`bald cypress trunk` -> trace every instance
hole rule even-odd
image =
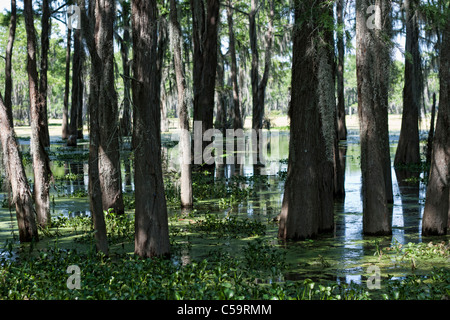
[[[289,116],[291,120],[288,168],[278,234],[281,239],[303,239],[315,237],[321,232],[329,231],[333,224],[333,149],[335,129],[334,122],[334,115],[335,101],[330,97],[335,94],[329,84],[333,83],[331,67],[328,63],[328,56],[325,42],[321,35],[326,30],[321,23],[320,17],[329,13],[324,1],[317,2],[313,0],[305,1],[296,0],[295,5],[295,23],[293,35],[292,93],[289,111]],[[303,14],[306,10],[312,14],[308,17]]]
[[[10,126],[13,127],[12,102],[12,53],[16,30],[16,23],[17,17],[16,2],[15,0],[11,0],[11,14],[8,40],[5,55],[5,93],[4,102],[10,123]]]
[[[180,139],[179,143],[180,149],[180,166],[181,170],[180,185],[181,207],[188,208],[193,206],[192,179],[191,156],[190,158],[191,143],[189,123],[189,115],[187,106],[186,91],[186,81],[182,63],[181,46],[182,40],[181,27],[178,20],[176,0],[170,0],[170,28],[171,46],[173,53],[174,64],[177,88],[177,106],[179,119],[180,133]]]
[[[63,105],[62,128],[62,139],[67,139],[69,136],[69,117],[68,113],[69,107],[68,108],[69,102],[70,79],[70,68],[71,62],[70,64],[71,50],[71,41],[72,29],[68,27],[67,34],[66,55],[65,78],[65,83],[64,100]]]
[[[403,92],[403,105],[402,122],[399,140],[394,161],[394,165],[405,164],[419,164],[421,161],[420,157],[419,134],[418,124],[419,120],[420,103],[422,94],[422,89],[421,60],[419,48],[419,41],[418,8],[419,4],[417,0],[405,0],[404,3],[406,22],[405,66],[405,82]]]
[[[390,40],[390,0],[378,0],[374,3],[380,9],[375,12],[376,27],[369,28],[367,10],[371,2],[367,0],[357,0],[356,5],[356,30],[357,52],[356,57],[358,96],[358,108],[360,123],[361,160],[362,182],[363,214],[363,233],[370,235],[384,235],[391,234],[391,214],[389,204],[392,198],[392,186],[389,149],[388,124],[387,120],[388,110],[388,92],[390,57]]]
[[[31,0],[26,0],[24,3],[24,10],[27,38],[27,70],[29,82],[30,111],[31,125],[31,132],[30,149],[33,161],[34,183],[33,188],[38,224],[42,226],[47,226],[51,224],[50,207],[50,199],[49,194],[51,173],[48,155],[45,146],[46,144],[44,130],[45,132],[44,107],[42,101],[43,97],[40,93],[39,86],[39,79],[37,71],[36,50],[36,39],[34,27],[32,3]]]
[[[132,28],[133,50],[133,78],[132,87],[133,103],[135,107],[133,115],[133,141],[135,172],[135,253],[142,257],[166,256],[170,254],[167,211],[161,163],[160,108],[159,94],[160,89],[162,53],[157,51],[162,49],[158,44],[158,35],[161,31],[158,24],[158,14],[156,1],[137,0],[132,2]]]
[[[427,188],[425,207],[423,215],[422,230],[422,235],[444,235],[447,233],[450,213],[450,20],[447,20],[443,33],[443,39],[441,47],[440,68],[439,74],[440,80],[439,106],[436,125],[436,129],[433,142],[430,173]]]

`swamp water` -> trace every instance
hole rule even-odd
[[[253,247],[256,238],[259,246],[270,245],[267,257],[276,259],[286,257],[286,270],[268,280],[273,281],[312,279],[362,283],[369,276],[367,269],[371,264],[380,267],[382,278],[390,276],[401,277],[412,273],[411,262],[403,259],[400,253],[385,259],[380,249],[389,247],[400,248],[410,243],[448,241],[449,237],[422,239],[420,232],[426,186],[419,179],[424,177],[417,173],[411,183],[404,183],[405,177],[397,178],[398,172],[392,169],[394,200],[392,211],[393,235],[388,237],[366,237],[362,235],[361,175],[359,164],[360,150],[358,132],[349,130],[347,141],[341,143],[340,147],[345,160],[345,199],[335,203],[335,229],[333,233],[306,241],[281,243],[276,237],[278,226],[274,220],[281,210],[288,153],[289,133],[284,131],[268,134],[266,167],[254,168],[247,157],[244,165],[225,165],[217,167],[215,187],[235,183],[244,194],[233,193],[234,200],[221,188],[210,197],[193,194],[196,201],[194,212],[182,214],[176,204],[168,203],[169,223],[176,228],[171,233],[181,247],[181,254],[173,260],[184,265],[195,259],[209,258],[212,252],[227,252],[232,256]],[[82,142],[75,148],[69,148],[61,141],[54,140],[51,147],[52,170],[56,180],[51,197],[52,201],[51,210],[54,217],[90,216],[87,194],[88,179],[87,175],[88,145]],[[257,235],[250,233],[246,236],[235,237],[224,231],[209,234],[209,230],[193,229],[188,226],[209,218],[214,222],[241,219],[248,222],[248,227],[253,221],[265,226],[265,231]],[[2,194],[3,206],[0,210],[0,244],[18,238],[15,222],[15,214],[8,207],[8,195],[6,191]],[[178,170],[178,148],[169,134],[162,134],[163,167],[166,175],[176,177]],[[129,142],[123,140],[122,161],[122,178],[126,201],[130,201],[134,189],[132,159]],[[25,156],[27,176],[32,177],[31,161],[27,156],[29,140],[20,140]],[[59,247],[73,246],[73,237],[57,239]],[[398,136],[391,135],[391,161],[394,156]],[[115,247],[124,252],[133,252],[132,243]],[[433,264],[419,266],[416,271],[428,272]],[[176,179],[172,179],[171,193],[176,192]],[[193,190],[207,190],[212,185],[200,186]],[[45,246],[45,239],[36,245]],[[247,260],[251,258],[247,250]]]

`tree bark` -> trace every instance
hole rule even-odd
[[[71,136],[68,142],[68,146],[77,146],[77,139],[80,138],[80,126],[83,126],[82,120],[83,98],[83,90],[84,86],[82,74],[82,68],[84,55],[83,50],[81,30],[77,28],[74,33],[74,46],[72,80],[72,92],[71,97],[72,103],[70,112],[70,116],[69,135]],[[81,139],[82,137],[82,130],[81,132]]]
[[[337,23],[340,28],[337,33],[337,49],[338,53],[337,74],[337,96],[338,100],[337,107],[337,118],[338,140],[346,140],[347,136],[345,105],[344,86],[344,57],[345,53],[344,38],[344,30],[345,26],[343,17],[344,13],[344,0],[336,0]]]
[[[239,96],[239,90],[237,74],[237,63],[235,43],[235,39],[233,27],[233,11],[231,7],[231,0],[228,0],[227,15],[228,26],[229,42],[229,49],[231,60],[230,71],[231,69],[231,75],[233,103],[232,113],[233,123],[233,129],[235,130],[243,128],[243,124],[242,115]]]
[[[68,28],[67,33],[66,59],[65,76],[65,83],[64,102],[62,122],[62,139],[67,139],[69,136],[69,125],[68,110],[70,83],[70,70],[71,42],[72,28]]]
[[[16,10],[16,0],[11,0],[11,14],[8,40],[5,55],[5,94],[4,101],[6,109],[8,113],[8,118],[10,122],[10,127],[13,127],[12,100],[12,74],[11,76],[12,68],[12,54],[13,46],[15,38],[16,26],[17,15]]]
[[[446,235],[448,228],[448,224],[450,212],[450,107],[450,20],[447,20],[443,33],[440,62],[440,83],[439,106],[436,125],[436,129],[433,144],[430,173],[427,188],[425,205],[422,224],[422,233],[424,236],[435,235]]]
[[[392,233],[391,224],[391,212],[388,204],[392,197],[392,182],[389,155],[389,143],[387,118],[388,112],[388,92],[390,56],[390,43],[386,43],[385,36],[390,37],[390,0],[377,0],[376,5],[379,9],[379,16],[377,12],[376,21],[380,20],[381,29],[369,29],[367,22],[367,9],[370,4],[369,0],[357,0],[356,5],[356,30],[357,52],[356,57],[358,96],[358,108],[360,125],[362,187],[363,209],[363,233],[369,235],[387,235]]]
[[[279,238],[298,240],[315,237],[320,232],[329,230],[330,219],[333,215],[333,192],[332,175],[333,171],[331,153],[327,148],[331,138],[331,147],[333,143],[334,132],[331,136],[323,136],[330,118],[329,111],[334,112],[335,100],[327,107],[330,101],[323,101],[322,93],[328,95],[330,91],[323,92],[323,88],[327,85],[328,80],[319,79],[332,67],[326,67],[327,57],[322,50],[324,50],[320,35],[324,31],[319,26],[319,17],[330,12],[323,10],[324,1],[317,3],[312,0],[305,1],[295,0],[295,23],[293,35],[292,93],[289,111],[289,116],[291,120],[288,168],[278,234]],[[305,9],[312,13],[305,22]],[[332,122],[333,133],[335,128]],[[328,72],[328,76],[333,76]]]
[[[98,151],[100,179],[100,183],[102,190],[102,198],[103,210],[107,211],[111,209],[117,214],[124,214],[124,208],[121,179],[119,144],[118,111],[117,93],[115,89],[114,74],[113,30],[115,11],[114,2],[103,0],[99,0],[96,4],[96,13],[95,44],[97,53],[101,61],[100,81],[98,91],[98,104],[99,146]]]
[[[133,71],[132,93],[134,106],[133,121],[133,144],[135,160],[135,254],[143,257],[166,256],[170,254],[167,211],[161,164],[160,109],[159,93],[160,89],[160,77],[154,75],[160,75],[161,61],[157,60],[162,57],[158,47],[158,16],[156,1],[134,0],[132,4]]]
[[[42,226],[49,226],[51,222],[50,209],[50,202],[49,191],[50,187],[51,173],[48,155],[45,146],[44,136],[42,132],[45,128],[45,122],[43,118],[44,113],[42,99],[39,88],[39,80],[37,71],[36,52],[36,39],[34,27],[32,3],[30,0],[24,0],[24,11],[27,39],[27,70],[29,82],[30,109],[31,127],[31,132],[30,149],[33,161],[34,183],[33,189],[36,208],[37,218],[38,224]]]
[[[265,54],[264,71],[261,80],[259,80],[259,58],[256,27],[256,18],[258,2],[257,0],[251,0],[251,10],[249,16],[249,27],[250,45],[252,56],[251,74],[252,94],[252,128],[256,134],[257,139],[253,145],[257,147],[253,152],[256,158],[253,164],[261,165],[264,161],[260,157],[261,132],[263,123],[264,111],[265,93],[270,71],[272,46],[273,42],[273,28],[274,8],[274,4],[273,0],[270,1],[269,16],[269,24],[266,36],[266,47]]]
[[[121,132],[122,136],[130,136],[132,132],[132,124],[130,102],[131,102],[130,83],[130,70],[129,51],[129,47],[131,43],[130,30],[130,8],[128,3],[122,3],[122,12],[123,32],[123,36],[120,40],[120,50],[122,61],[122,65],[124,74],[123,79],[124,89],[123,110],[123,114],[120,123]]]
[[[193,206],[192,178],[191,155],[191,143],[189,123],[189,115],[187,106],[186,91],[186,83],[182,60],[181,47],[182,40],[181,27],[178,20],[177,11],[176,0],[170,0],[170,21],[171,25],[170,32],[171,46],[173,53],[174,64],[177,88],[177,98],[180,135],[180,139],[179,143],[180,149],[180,168],[181,170],[180,185],[181,208],[189,208]]]
[[[43,141],[44,147],[50,147],[50,142],[48,120],[48,111],[47,94],[48,82],[47,78],[48,64],[48,60],[49,40],[51,32],[50,15],[50,11],[49,0],[42,0],[41,35],[41,48],[40,67],[39,86],[40,102],[42,105],[40,108],[42,115],[41,117],[43,122],[42,130],[40,132],[41,136],[42,134],[41,140]]]
[[[422,93],[421,59],[420,55],[419,46],[418,5],[418,0],[404,0],[406,23],[405,65],[405,82],[403,92],[403,105],[402,122],[400,134],[394,162],[395,165],[404,164],[419,164],[421,161],[420,157],[419,134],[419,128],[418,128],[420,104]]]
[[[207,0],[206,5],[206,15],[204,7],[203,0],[191,0],[192,13],[193,19],[194,67],[193,71],[194,89],[194,121],[201,121],[202,127],[202,137],[206,130],[213,128],[213,119],[217,62],[219,10],[220,4],[220,0]],[[202,155],[208,144],[202,141]],[[205,166],[212,172],[214,166]]]

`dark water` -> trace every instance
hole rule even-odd
[[[389,237],[375,238],[366,238],[362,234],[361,174],[359,164],[360,149],[358,132],[349,131],[348,140],[339,145],[345,157],[345,200],[336,203],[335,228],[334,233],[312,241],[284,244],[288,252],[287,256],[292,265],[292,270],[283,276],[293,279],[316,273],[323,277],[336,277],[340,281],[360,281],[366,265],[373,258],[375,240],[387,246],[392,243],[400,243],[417,242],[421,241],[421,220],[424,206],[425,186],[419,182],[407,184],[403,183],[403,178],[397,179],[396,171],[392,168],[394,199],[392,219],[393,234]],[[250,144],[246,144],[246,163],[242,165],[224,164],[217,169],[216,176],[230,177],[234,174],[252,177],[257,169],[259,174],[268,176],[267,182],[253,185],[257,195],[233,208],[233,213],[240,216],[268,221],[277,216],[281,208],[285,181],[280,178],[279,173],[287,170],[287,165],[289,138],[288,132],[273,131],[268,135],[265,150],[267,162],[265,167],[256,169],[251,162]],[[52,159],[52,171],[57,180],[52,192],[52,214],[69,216],[80,215],[89,215],[89,204],[87,196],[88,175],[87,158],[88,147],[86,142],[75,148],[68,148],[62,143],[56,140],[52,145],[50,155]],[[163,134],[163,165],[166,172],[179,172],[178,156],[178,147],[173,135]],[[130,142],[124,140],[122,154],[122,173],[123,189],[128,192],[134,190],[132,166],[130,159]],[[11,235],[12,216],[7,208],[2,208],[0,216],[0,237],[1,243]],[[393,159],[397,142],[397,135],[391,135],[391,159]],[[333,275],[326,273],[326,262],[333,266]],[[21,140],[23,151],[27,153],[29,141]],[[225,216],[230,210],[221,210],[216,207],[215,213]],[[32,177],[32,170],[29,163],[26,168],[28,177]],[[169,214],[177,214],[179,208],[169,208]],[[275,225],[270,236],[277,234]],[[7,197],[7,193],[2,193],[3,200]]]

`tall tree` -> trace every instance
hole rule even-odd
[[[48,80],[47,76],[48,70],[48,54],[50,41],[51,27],[50,19],[51,15],[50,6],[49,0],[42,0],[41,33],[41,44],[40,65],[39,86],[40,102],[42,105],[40,108],[42,115],[41,117],[43,122],[42,129],[39,133],[43,136],[41,138],[45,147],[50,147],[50,142],[48,120],[48,107],[47,98]]]
[[[186,94],[186,81],[183,66],[181,47],[182,40],[181,27],[178,18],[176,0],[170,0],[170,35],[171,49],[173,53],[174,66],[177,86],[177,98],[180,133],[180,139],[179,143],[180,149],[181,175],[180,180],[181,206],[185,208],[192,207],[193,205],[192,180],[191,157],[191,140],[189,132],[189,117]]]
[[[133,142],[135,170],[135,253],[142,257],[166,256],[170,254],[167,211],[161,163],[160,110],[159,94],[160,90],[160,73],[162,53],[157,51],[163,49],[158,44],[159,27],[158,22],[159,18],[156,1],[132,0],[132,10],[133,72],[132,92],[134,108],[133,117]]]
[[[70,84],[70,70],[71,44],[72,28],[67,28],[67,34],[66,55],[65,78],[64,103],[63,101],[62,129],[62,139],[67,139],[69,136],[69,116],[68,112]]]
[[[251,72],[252,98],[252,128],[256,134],[257,139],[255,142],[256,150],[252,150],[257,158],[254,163],[258,164],[262,163],[262,159],[259,159],[261,143],[260,131],[262,129],[264,113],[265,93],[270,71],[273,37],[274,0],[270,0],[269,15],[269,19],[266,37],[264,69],[262,78],[260,80],[259,69],[259,61],[258,38],[256,24],[257,13],[261,7],[258,3],[258,0],[251,0],[251,7],[249,17],[249,27],[250,45],[252,57]]]
[[[81,29],[75,29],[74,34],[74,46],[73,61],[71,102],[70,117],[69,133],[70,137],[68,141],[69,146],[77,146],[77,139],[81,137],[79,137],[79,132],[83,125],[82,120],[83,98],[83,91],[84,85],[82,73],[83,66],[84,50],[82,43],[82,38]]]
[[[391,4],[389,0],[375,0],[375,16],[369,16],[367,12],[372,2],[367,0],[356,0],[356,35],[357,51],[356,56],[358,99],[358,109],[360,125],[361,160],[362,182],[363,217],[363,233],[371,235],[391,234],[391,212],[388,204],[392,196],[392,182],[390,165],[388,127],[387,117],[388,113],[388,92],[390,56],[390,37],[391,27],[390,16]],[[375,23],[371,24],[369,18],[375,18]]]
[[[335,130],[333,113],[335,108],[335,101],[329,97],[334,94],[332,83],[332,67],[329,63],[326,44],[323,34],[326,30],[324,18],[331,12],[326,6],[327,0],[317,2],[313,0],[304,1],[295,0],[295,23],[293,33],[292,93],[288,116],[291,118],[288,168],[278,233],[279,237],[283,239],[302,239],[314,237],[320,232],[329,230],[333,215],[333,194],[332,175],[332,151]],[[329,159],[326,164],[323,159]],[[331,169],[331,180],[329,174]]]
[[[23,242],[38,241],[39,239],[36,221],[36,217],[33,205],[33,199],[24,168],[19,146],[16,139],[13,124],[11,97],[12,85],[11,72],[12,50],[15,37],[15,32],[17,15],[16,4],[15,0],[11,0],[11,15],[8,42],[6,50],[5,77],[5,98],[5,102],[0,92],[0,139],[2,147],[4,167],[6,172],[7,181],[12,193],[12,202],[15,206],[19,233],[19,241]]]
[[[11,128],[13,126],[12,103],[12,52],[15,38],[16,28],[17,13],[16,4],[15,0],[11,0],[11,14],[8,40],[5,55],[5,94],[4,101],[9,120],[11,121],[10,124]]]
[[[231,0],[227,0],[227,5],[228,3],[227,10],[228,34],[229,38],[229,50],[231,59],[230,68],[231,74],[230,76],[232,84],[232,98],[233,104],[232,108],[233,128],[235,130],[243,128],[243,124],[239,93],[237,63],[235,41],[234,27],[233,18],[233,12]]]
[[[122,136],[130,136],[132,132],[132,128],[131,109],[130,105],[131,100],[130,87],[130,71],[131,65],[129,57],[129,49],[131,44],[130,25],[130,3],[127,1],[121,1],[121,20],[123,32],[122,36],[119,36],[116,32],[116,37],[119,41],[120,45],[120,52],[122,61],[124,93],[123,102],[123,114],[120,120],[120,128]]]
[[[33,161],[34,182],[33,189],[38,223],[42,226],[48,226],[51,222],[49,189],[50,191],[50,183],[52,175],[49,162],[50,162],[45,145],[46,145],[45,136],[42,132],[46,129],[43,117],[44,113],[44,105],[42,102],[43,97],[39,88],[39,79],[37,70],[36,51],[36,37],[34,28],[32,0],[24,0],[24,12],[27,37],[27,70],[29,82],[30,113],[31,123],[31,132],[30,149]]]
[[[206,13],[205,10],[205,5],[203,0],[191,0],[191,4],[193,27],[193,43],[194,47],[193,56],[193,91],[194,95],[193,104],[194,111],[193,112],[194,121],[201,121],[202,127],[202,138],[205,131],[213,128],[213,118],[216,76],[217,65],[218,35],[219,12],[220,0],[206,0]],[[202,142],[202,154],[208,144]]]
[[[394,161],[394,165],[403,164],[419,164],[421,161],[420,157],[419,134],[418,121],[419,123],[419,114],[422,95],[422,84],[421,61],[419,46],[419,31],[418,12],[419,0],[403,0],[406,22],[405,66],[403,97],[403,106],[402,121],[400,135]]]
[[[433,143],[430,173],[427,188],[425,205],[422,224],[422,235],[444,235],[447,233],[450,214],[450,120],[450,18],[450,10],[448,7],[444,14],[446,21],[443,31],[441,48],[440,53],[440,62],[439,77],[440,81],[439,104],[435,133]]]
[[[338,30],[337,33],[337,50],[338,54],[337,61],[337,68],[336,72],[337,78],[337,96],[338,100],[337,107],[337,124],[338,136],[339,140],[346,140],[347,134],[346,122],[345,115],[346,117],[345,108],[344,83],[344,58],[345,54],[344,35],[345,30],[344,17],[344,0],[336,0],[336,10]]]

